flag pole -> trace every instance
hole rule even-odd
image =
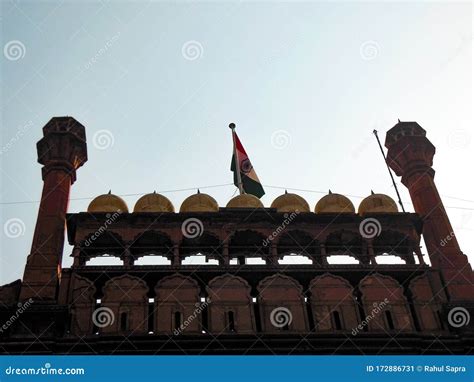
[[[405,211],[399,192],[394,178],[391,170],[387,162],[387,159],[377,133],[379,133],[374,128],[373,133],[375,136],[382,154],[389,173],[394,187],[398,198],[398,202],[403,212],[405,212]]]
[[[237,180],[239,191],[241,195],[244,193],[240,170],[240,166],[238,157],[237,152],[235,134],[235,130],[236,126],[234,123],[230,123],[228,127],[232,130],[233,144],[234,154],[237,177]]]

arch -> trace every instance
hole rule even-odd
[[[233,324],[235,333],[244,334],[255,333],[255,323],[251,293],[251,288],[245,279],[227,273],[211,280],[206,288],[209,300],[209,329],[211,333],[219,334],[224,332],[231,333],[228,320],[228,312],[233,312]]]
[[[114,319],[110,325],[101,328],[101,333],[108,334],[113,334],[120,333],[121,324],[120,315],[125,312],[127,315],[127,329],[135,334],[146,333],[148,328],[148,288],[145,282],[139,278],[126,274],[121,276],[115,277],[107,281],[102,289],[103,291],[103,297],[101,301],[101,307],[109,308],[112,311]]]
[[[269,248],[264,244],[267,239],[261,232],[253,230],[241,230],[233,233],[229,241],[229,255],[237,257],[242,256],[249,256],[266,257],[269,252]]]
[[[155,287],[156,298],[155,299],[155,329],[157,333],[171,334],[172,333],[187,334],[200,333],[201,329],[201,313],[207,303],[200,303],[200,288],[196,280],[190,277],[177,273],[160,280]],[[176,318],[179,316],[182,324],[176,327]]]
[[[409,236],[402,232],[394,230],[382,230],[379,236],[374,238],[372,244],[375,256],[385,256],[389,255],[398,257],[405,261],[406,264],[415,264],[414,248],[417,246]]]
[[[149,231],[145,231],[137,235],[134,239],[130,247],[130,251],[134,259],[137,259],[144,256],[150,256],[156,255],[165,257],[171,260],[173,256],[173,243],[169,235],[165,233],[160,231],[151,230]]]
[[[393,320],[393,326],[396,331],[405,332],[413,331],[414,329],[408,304],[402,287],[394,278],[377,273],[364,277],[358,285],[362,295],[362,300],[368,324],[369,330],[374,331],[389,331],[390,328],[384,312],[390,309]]]
[[[257,301],[259,305],[260,317],[263,331],[270,333],[278,333],[282,330],[288,330],[296,332],[304,332],[308,331],[308,326],[306,309],[302,286],[291,277],[278,273],[261,280],[257,287],[258,295]]]
[[[428,275],[425,273],[410,281],[409,286],[412,296],[415,312],[422,331],[435,331],[443,329],[443,324],[440,319],[441,306],[435,297],[429,281]]]
[[[125,249],[125,243],[121,236],[118,233],[110,231],[104,228],[103,231],[100,226],[99,229],[87,235],[84,240],[80,242],[80,263],[84,264],[88,261],[93,258],[101,257],[105,255],[119,258],[123,260]]]
[[[325,245],[327,256],[350,256],[356,258],[363,264],[367,264],[370,262],[365,247],[364,241],[359,232],[347,230],[339,230],[329,234],[326,238]]]
[[[279,259],[284,259],[285,256],[292,255],[290,256],[297,255],[306,257],[319,264],[321,264],[321,260],[320,256],[321,250],[319,241],[314,239],[308,232],[301,230],[291,230],[279,235],[277,243],[277,250]]]
[[[70,329],[73,334],[78,335],[83,335],[92,334],[93,330],[93,323],[92,319],[95,306],[95,302],[94,297],[96,292],[96,288],[91,280],[74,273],[71,278],[70,287],[70,303],[71,325]]]
[[[180,254],[181,258],[192,255],[200,254],[210,256],[214,258],[219,258],[222,252],[222,244],[218,236],[212,233],[208,232],[203,232],[201,235],[195,238],[189,238],[183,237],[180,244]]]
[[[354,298],[352,285],[345,279],[339,276],[326,273],[315,278],[310,282],[309,289],[311,295],[310,299],[316,330],[317,331],[326,331],[343,330],[350,331],[358,325],[358,311],[357,304]],[[336,315],[332,314],[335,312],[339,313]],[[340,320],[337,322],[336,316]]]

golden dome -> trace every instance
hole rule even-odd
[[[260,199],[255,196],[251,194],[240,194],[242,195],[238,195],[233,198],[227,203],[226,208],[264,208],[264,206],[260,200]]]
[[[128,213],[128,208],[126,202],[120,197],[113,194],[112,195],[110,190],[109,193],[98,196],[92,200],[88,207],[87,212],[96,213],[96,212],[100,213],[105,212],[124,212]]]
[[[362,215],[368,213],[398,213],[398,208],[396,202],[390,197],[384,194],[376,194],[372,192],[372,194],[364,199],[360,204],[358,209],[358,213]]]
[[[168,212],[175,213],[174,207],[170,200],[164,196],[155,192],[150,194],[145,195],[138,199],[136,203],[134,208],[134,212]]]
[[[196,194],[190,196],[184,200],[180,208],[180,212],[218,212],[219,208],[218,204],[215,199],[210,196],[206,194],[202,194],[199,190]]]
[[[306,200],[300,196],[296,194],[292,193],[288,193],[285,190],[285,194],[279,196],[275,199],[271,205],[271,208],[276,208],[278,212],[310,212],[310,208]]]
[[[329,190],[329,194],[321,198],[317,203],[315,207],[315,213],[355,213],[355,209],[352,203],[348,198],[341,194],[333,193]]]

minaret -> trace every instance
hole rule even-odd
[[[432,167],[433,159],[435,152],[435,147],[426,137],[426,132],[417,122],[400,122],[387,132],[385,144],[388,150],[387,162],[396,174],[401,177],[402,183],[408,188],[415,212],[419,214],[423,220],[423,232],[424,238],[433,268],[441,269],[443,285],[448,297],[452,301],[470,300],[474,299],[474,293],[472,269],[466,257],[461,250],[434,181],[435,172]]]
[[[87,150],[85,132],[85,128],[72,117],[53,117],[43,128],[43,137],[37,144],[38,162],[43,165],[42,176],[44,182],[41,200],[30,254],[27,259],[20,296],[20,300],[29,299],[51,301],[56,299],[57,289],[61,275],[61,265],[65,235],[66,214],[69,200],[70,188],[76,179],[76,169],[83,165],[87,160]]]

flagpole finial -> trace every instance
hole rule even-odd
[[[230,129],[234,130],[236,126],[235,123],[230,123],[229,126]]]

